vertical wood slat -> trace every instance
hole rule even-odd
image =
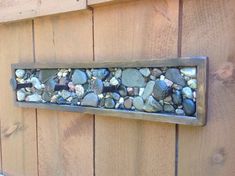
[[[166,56],[177,57],[178,15],[178,1],[149,1],[139,1],[102,7],[94,7],[94,42],[95,60],[112,60],[116,59],[120,60],[145,59],[158,58]],[[166,175],[173,176],[175,168],[175,125],[146,122],[134,120],[127,120],[108,117],[97,117],[95,124],[95,167],[97,176],[112,175],[126,175],[130,176],[139,175]]]
[[[203,128],[199,128],[179,126],[179,170],[178,175],[181,176],[209,176],[207,175],[221,176],[234,175],[235,171],[234,167],[235,159],[235,132],[234,128],[235,124],[234,116],[235,112],[235,86],[234,82],[235,54],[234,50],[235,48],[235,23],[234,19],[235,15],[235,1],[218,0],[216,1],[205,1],[201,0],[197,1],[187,1],[185,0],[183,6],[183,17],[182,56],[199,55],[207,55],[209,59],[208,108],[208,124]]]
[[[9,79],[11,76],[11,64],[15,62],[33,62],[32,34],[32,21],[24,21],[26,22],[17,23],[6,25],[0,25],[0,63],[1,67],[0,72],[1,75],[0,80],[1,84],[0,89],[0,95],[1,99],[0,104],[1,109],[0,113],[1,123],[1,133],[2,155],[2,168],[3,172],[12,175],[26,175],[37,176],[37,159],[36,136],[36,117],[34,109],[21,109],[14,107],[13,102],[10,100],[13,99],[13,92],[9,84]]]
[[[93,117],[90,115],[86,115],[78,113],[59,112],[43,110],[38,110],[38,138],[39,172],[40,175],[69,175],[67,176],[84,175],[89,176],[93,175]],[[92,42],[92,15],[90,11],[86,11],[82,12],[79,12],[61,15],[53,17],[46,17],[35,19],[35,44],[36,62],[61,62],[65,61],[76,62],[86,59],[92,61],[93,57]]]
[[[45,0],[23,0],[17,1],[1,0],[0,5],[0,23],[2,22],[6,22],[20,20],[22,19],[33,18],[41,16],[49,15],[73,11],[84,9],[86,9],[86,0],[49,0],[51,1]]]

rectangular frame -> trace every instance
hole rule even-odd
[[[128,62],[100,62],[94,61],[92,62],[74,63],[28,63],[12,64],[12,78],[15,78],[15,69],[30,69],[37,68],[41,69],[52,68],[102,68],[119,67],[124,68],[129,67],[165,67],[192,66],[196,66],[197,70],[197,90],[196,113],[196,117],[156,113],[140,112],[123,110],[98,108],[78,106],[66,105],[49,104],[29,102],[18,102],[16,99],[16,93],[14,93],[14,101],[16,106],[26,108],[38,108],[63,111],[78,112],[89,114],[103,115],[116,117],[123,118],[143,120],[163,122],[181,124],[187,125],[202,126],[206,125],[206,115],[207,103],[206,99],[207,95],[207,76],[208,58],[203,56],[198,57],[192,57],[170,58],[166,58],[150,60],[140,60]]]

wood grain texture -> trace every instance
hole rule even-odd
[[[235,175],[235,170],[234,166],[235,160],[235,128],[234,130],[235,122],[235,100],[235,77],[234,73],[235,63],[235,9],[235,1],[223,0],[206,1],[202,0],[197,1],[192,0],[188,1],[184,1],[183,8],[183,22],[182,55],[188,55],[186,56],[197,54],[209,56],[209,73],[208,106],[208,122],[206,127],[202,128],[195,128],[180,126],[179,129],[179,171],[178,175],[181,176],[206,176],[210,175],[217,176]]]
[[[90,115],[83,115],[79,113],[67,113],[42,110],[38,110],[38,142],[39,164],[39,175],[49,175],[53,176],[64,175],[72,176],[83,175],[89,176],[93,175],[93,117]],[[57,16],[40,18],[35,20],[35,45],[36,61],[45,63],[69,61],[74,62],[83,61],[81,60],[88,59],[85,61],[92,61],[92,19],[91,12],[87,11],[72,13],[68,15],[61,15]]]
[[[84,9],[86,9],[86,0],[19,0],[21,1],[15,0],[10,0],[12,1],[6,0],[1,0],[0,5],[0,23],[2,22],[6,22],[20,20],[22,19],[33,18],[41,16],[49,15],[67,12],[79,10]]]
[[[178,1],[154,1],[146,0],[144,1],[137,1],[94,8],[94,22],[95,60],[114,61],[158,58],[167,56],[177,57],[177,51],[178,17]],[[104,117],[97,117],[95,124],[95,167],[97,176],[117,176],[121,175],[126,176],[145,175],[143,176],[162,175],[170,176],[174,175],[175,147],[175,126],[166,124],[145,122],[134,120],[125,120],[116,118]]]
[[[14,103],[9,100],[13,98],[13,93],[11,88],[9,84],[9,78],[11,74],[10,67],[13,62],[33,62],[32,34],[32,21],[26,21],[26,22],[10,24],[8,25],[0,25],[0,63],[1,67],[0,72],[1,75],[0,80],[1,83],[0,92],[1,99],[0,104],[1,109],[0,113],[1,123],[2,163],[2,171],[10,175],[17,175],[21,176],[25,175],[36,176],[37,174],[37,162],[36,127],[36,117],[34,109],[29,109],[25,110],[18,108],[14,107]]]
[[[104,5],[108,5],[116,3],[128,2],[129,1],[135,1],[133,0],[87,0],[87,4],[90,6],[97,6]]]

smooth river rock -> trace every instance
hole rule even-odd
[[[108,69],[104,68],[100,68],[102,69],[94,69],[91,71],[94,77],[98,78],[102,80],[103,80],[108,77],[110,73]]]
[[[57,74],[58,70],[56,69],[41,69],[39,73],[39,80],[43,83],[50,79],[55,75]]]
[[[190,99],[185,99],[183,102],[183,108],[186,115],[192,116],[196,111],[196,106],[194,102]]]
[[[73,84],[76,84],[74,85],[79,84],[83,84],[87,82],[87,76],[85,72],[81,70],[77,69],[76,69],[73,74],[72,76],[72,80]]]
[[[181,75],[179,70],[175,68],[171,68],[167,70],[165,76],[166,78],[179,85],[184,86],[185,86],[185,81],[182,75]]]
[[[193,97],[193,93],[191,88],[189,87],[185,87],[182,89],[182,93],[183,97],[189,98],[192,99]]]
[[[169,95],[169,89],[165,82],[161,80],[157,80],[156,82],[155,80],[155,83],[153,91],[153,95],[157,100],[161,100],[165,98]]]
[[[142,98],[145,100],[152,94],[155,83],[155,81],[149,81],[146,86],[142,95]]]
[[[15,72],[16,77],[21,78],[23,78],[25,74],[25,70],[21,69],[17,69]]]
[[[144,111],[151,112],[158,112],[163,110],[163,109],[162,105],[151,96],[150,95],[145,103],[144,107],[143,108]]]
[[[196,77],[196,68],[194,67],[185,67],[181,69],[180,68],[180,72],[184,74],[186,76],[194,78]]]
[[[172,100],[175,105],[181,105],[182,103],[182,97],[181,92],[177,90],[178,91],[175,91],[172,95]]]
[[[36,93],[35,94],[29,95],[25,98],[26,101],[33,102],[40,102],[42,99],[41,95],[40,95]]]
[[[141,111],[142,109],[143,111],[144,102],[143,98],[139,96],[138,97],[134,97],[133,101],[133,105],[136,109]]]
[[[195,79],[191,79],[187,81],[188,86],[193,89],[196,89],[197,87],[197,80]]]
[[[115,101],[111,98],[106,98],[104,104],[105,108],[111,109],[115,107]]]
[[[98,79],[94,79],[96,80],[92,80],[91,83],[91,89],[97,94],[101,94],[103,91],[103,86],[104,88],[102,80]]]
[[[148,77],[150,74],[151,73],[149,68],[143,68],[139,69],[139,71],[144,77]]]
[[[122,84],[128,87],[145,87],[146,83],[144,78],[140,72],[136,69],[125,69],[122,73]]]
[[[97,95],[96,94],[92,92],[93,93],[89,93],[86,95],[85,96],[82,100],[81,103],[81,105],[86,106],[97,107],[98,103],[98,99],[99,100]]]

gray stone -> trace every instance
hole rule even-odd
[[[142,98],[145,100],[152,94],[155,83],[155,81],[149,81],[146,86],[142,95]]]
[[[191,79],[187,81],[188,86],[193,89],[196,89],[197,87],[197,80],[195,79]]]
[[[38,102],[42,101],[42,99],[41,95],[40,95],[36,93],[35,94],[29,95],[25,98],[26,101],[31,102]]]
[[[172,112],[170,113],[175,112],[175,110],[173,106],[168,104],[165,104],[164,107],[164,111],[167,112]]]
[[[184,86],[185,86],[185,81],[182,75],[181,75],[179,70],[175,68],[171,68],[167,70],[165,76],[166,78],[179,85]]]
[[[122,72],[122,70],[121,69],[117,69],[115,73],[115,77],[117,78],[121,78]]]
[[[39,80],[43,83],[44,83],[48,80],[51,79],[57,74],[58,70],[54,69],[41,69],[39,72]]]
[[[118,93],[114,92],[112,94],[113,99],[117,101],[120,99],[120,95]]]
[[[15,72],[16,77],[21,78],[23,78],[25,74],[25,70],[21,69],[17,69]]]
[[[163,73],[162,72],[161,70],[157,68],[153,68],[152,72],[151,70],[151,75],[156,78],[157,77],[161,77],[159,76]]]
[[[129,97],[130,98],[125,99],[124,102],[124,107],[127,109],[131,109],[132,107],[133,99]]]
[[[150,71],[149,68],[143,68],[139,69],[139,71],[144,77],[148,77],[150,75]]]
[[[175,91],[172,95],[172,100],[175,105],[181,105],[182,103],[182,97],[181,92],[177,90],[178,91]]]
[[[182,93],[183,97],[189,98],[192,99],[193,97],[193,93],[191,88],[189,87],[185,87],[182,89]]]
[[[98,78],[102,80],[103,80],[108,77],[110,73],[108,69],[104,68],[100,69],[94,69],[91,71],[94,77]]]
[[[73,84],[76,84],[74,85],[79,84],[83,84],[87,82],[87,76],[85,72],[78,69],[76,69],[73,74],[72,76],[72,80]]]
[[[176,109],[175,112],[177,115],[185,115],[185,114],[184,110],[180,109]]]
[[[49,79],[45,84],[46,91],[54,91],[55,85],[56,85],[56,81],[53,79]]]
[[[50,92],[46,91],[44,91],[42,95],[42,99],[47,102],[50,102],[51,100],[52,94]]]
[[[122,73],[122,84],[129,87],[145,87],[146,83],[144,78],[140,72],[136,69],[125,69]]]
[[[90,80],[92,77],[92,72],[91,71],[87,69],[86,72],[87,75]]]
[[[161,100],[168,96],[170,91],[170,90],[164,81],[160,80],[156,80],[155,83],[153,91],[153,95],[157,100]]]
[[[17,91],[17,100],[20,101],[24,101],[26,96],[26,92],[22,89],[21,89]]]
[[[141,111],[142,109],[143,111],[144,103],[143,98],[139,96],[138,97],[134,97],[133,102],[133,104],[136,109]]]
[[[56,101],[57,104],[66,104],[66,100],[62,97],[58,97]]]
[[[105,108],[111,109],[115,107],[115,101],[111,98],[107,98],[106,97],[105,102],[104,104]]]
[[[98,79],[94,79],[96,80],[92,80],[91,83],[91,90],[92,90],[97,94],[101,94],[103,91],[103,86],[104,88],[102,80]]]
[[[163,109],[162,105],[151,96],[149,96],[143,108],[144,111],[151,112],[158,112],[163,110]]]
[[[186,115],[192,116],[196,111],[196,106],[194,102],[190,99],[185,99],[183,102],[183,108]]]
[[[121,85],[119,88],[119,90],[118,90],[120,95],[123,97],[125,97],[127,94],[127,90],[125,86]]]
[[[98,103],[98,99],[99,100],[97,95],[96,94],[92,92],[93,93],[89,93],[86,95],[85,96],[82,100],[81,103],[81,105],[86,106],[97,107]]]
[[[180,68],[180,72],[184,74],[186,76],[194,78],[196,77],[196,68],[194,67],[185,67],[181,69]]]
[[[70,92],[66,90],[62,90],[61,94],[62,98],[66,99],[70,97],[71,96],[71,92]]]
[[[117,78],[116,77],[112,77],[110,81],[110,84],[114,86],[116,86],[120,84]]]

